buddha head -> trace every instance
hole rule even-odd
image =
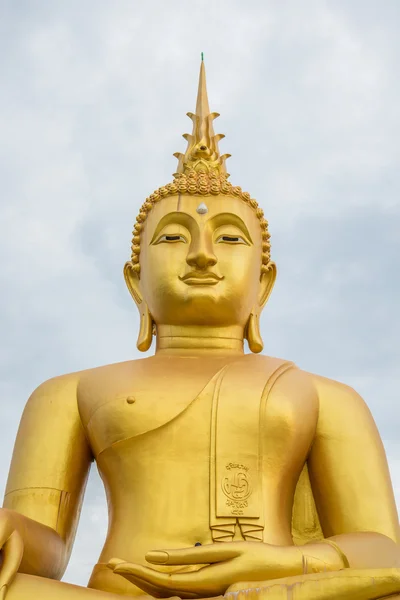
[[[193,122],[193,133],[183,135],[189,144],[185,154],[176,153],[179,163],[172,183],[158,189],[146,199],[137,217],[133,232],[131,260],[124,265],[124,276],[129,290],[140,312],[140,328],[137,345],[139,350],[147,351],[159,328],[211,328],[222,337],[234,327],[247,339],[251,352],[260,352],[263,347],[259,326],[260,314],[272,290],[276,276],[276,265],[271,261],[268,225],[262,210],[249,194],[229,183],[225,163],[229,155],[220,155],[217,142],[225,136],[213,132],[213,120],[219,115],[209,111],[203,60],[201,64],[196,114],[188,113]]]

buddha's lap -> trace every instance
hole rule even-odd
[[[292,600],[335,600],[341,598],[345,600],[367,600],[400,599],[400,569],[381,569],[361,570],[347,569],[342,571],[290,577],[271,581],[238,583],[231,587],[224,597],[228,600]],[[43,600],[117,600],[123,597],[137,600],[141,597],[126,596],[78,586],[49,579],[21,574],[17,574],[7,594],[7,600],[29,600],[33,598]]]
[[[400,568],[387,569],[345,569],[341,571],[296,576],[267,581],[254,582],[241,582],[230,587],[224,598],[228,600],[290,600],[352,600],[379,600],[400,598]]]
[[[92,589],[45,578],[22,574],[17,574],[6,595],[6,600],[29,600],[33,599],[38,600],[121,600],[121,598],[131,599],[134,597],[123,596],[116,594]],[[140,598],[136,596],[135,600]]]

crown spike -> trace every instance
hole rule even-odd
[[[197,100],[196,107],[196,115],[202,118],[207,117],[210,113],[206,82],[205,65],[203,59],[201,62],[199,79]]]
[[[213,120],[218,117],[220,113],[210,112],[206,82],[205,66],[202,53],[196,107],[196,113],[187,112],[193,123],[193,130],[191,135],[185,134],[183,137],[187,140],[188,144],[185,154],[177,153],[173,156],[179,158],[177,173],[186,173],[192,170],[199,172],[213,172],[218,175],[227,175],[225,164],[225,160],[229,155],[221,156],[219,151],[218,142],[225,136],[222,134],[215,135],[213,127]]]

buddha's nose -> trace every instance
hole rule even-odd
[[[188,254],[186,260],[187,264],[194,268],[203,269],[213,266],[217,263],[217,259],[212,250],[207,244],[203,243],[191,249]]]

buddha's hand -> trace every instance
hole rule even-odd
[[[232,584],[243,581],[258,581],[298,574],[302,572],[302,556],[295,546],[275,546],[258,542],[230,542],[173,550],[152,551],[146,554],[146,560],[154,565],[185,566],[172,572],[161,572],[153,568],[112,559],[108,566],[143,590],[155,596],[164,597],[176,595],[182,598],[198,598],[222,595]]]
[[[0,600],[4,598],[7,590],[18,570],[22,560],[24,548],[22,537],[16,529],[10,510],[0,508]]]

